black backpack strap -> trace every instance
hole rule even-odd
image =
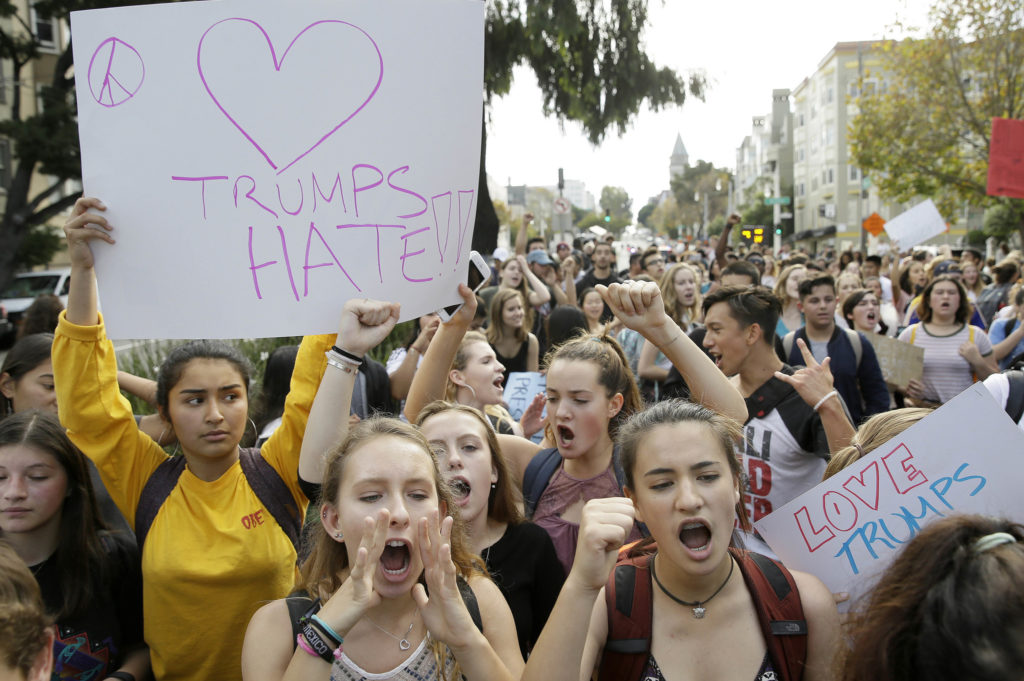
[[[177,483],[185,468],[185,458],[181,456],[173,456],[160,463],[147,480],[143,488],[135,514],[135,531],[137,544],[140,557],[146,537],[160,509]]]
[[[457,583],[460,593],[473,622],[482,633],[484,630],[479,605],[476,596],[468,582],[461,577],[457,577]]]
[[[556,447],[540,450],[530,461],[524,473],[523,486],[524,509],[526,518],[532,519],[537,504],[552,477],[562,462],[562,458]]]
[[[286,605],[292,630],[292,648],[295,649],[298,635],[302,632],[303,625],[303,621],[319,611],[321,604],[319,600],[314,601],[302,592],[294,594],[288,596],[285,600]]]
[[[1005,408],[1006,413],[1010,416],[1014,423],[1019,423],[1024,412],[1024,371],[1018,370],[1013,370],[1005,372],[1008,382],[1008,396]]]
[[[246,480],[260,501],[285,533],[298,551],[302,528],[303,516],[295,500],[283,479],[256,448],[245,448],[240,450],[240,464]]]

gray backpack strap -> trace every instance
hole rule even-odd
[[[783,337],[782,341],[785,358],[784,363],[790,364],[790,357],[795,340],[795,331],[790,331]]]
[[[160,509],[177,483],[185,468],[185,458],[181,456],[173,456],[168,458],[159,465],[150,476],[143,488],[135,514],[135,532],[140,557],[146,537]]]
[[[853,348],[856,362],[856,366],[859,370],[863,353],[862,339],[859,332],[851,329],[844,329]]]
[[[261,454],[258,448],[242,448],[239,459],[242,471],[248,483],[260,501],[285,533],[298,551],[300,544],[302,525],[304,518],[299,507],[286,484],[279,474]]]

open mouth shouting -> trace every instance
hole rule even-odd
[[[499,395],[503,394],[504,373],[502,372],[496,375],[492,382],[492,383],[498,392]]]
[[[460,507],[465,506],[469,501],[472,487],[468,480],[462,476],[456,476],[449,480],[449,485],[455,501]]]
[[[410,549],[407,542],[401,539],[393,539],[388,541],[380,557],[380,566],[385,579],[390,582],[399,582],[405,579],[409,571],[411,562],[410,557]]]
[[[681,527],[679,533],[680,542],[684,545],[693,558],[704,559],[709,553],[712,541],[712,533],[705,520],[697,519],[684,522]]]
[[[575,433],[570,427],[563,425],[558,425],[556,428],[556,437],[558,448],[563,449],[570,447],[575,439]]]

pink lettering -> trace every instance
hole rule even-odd
[[[343,210],[347,213],[347,207],[345,203],[344,195],[340,173],[337,174],[334,184],[331,187],[331,191],[329,196],[324,196],[318,184],[315,172],[312,175],[312,184],[315,190],[313,197],[313,207],[312,212],[315,213],[317,209],[317,194],[329,204],[333,199],[336,188],[337,189]]]
[[[255,181],[251,176],[243,175],[237,178],[234,185],[233,192],[234,204],[237,209],[239,206],[239,184],[243,178],[248,179],[251,185],[250,189],[243,197],[248,199],[275,217],[279,217],[277,213],[262,203],[253,196],[256,186]]]
[[[381,262],[381,250],[380,246],[381,228],[392,228],[404,231],[407,228],[403,225],[379,224],[344,224],[335,226],[338,229],[368,228],[374,228],[376,232],[376,236],[377,258],[379,280],[382,284],[383,280]]]
[[[392,182],[392,177],[398,173],[407,173],[409,170],[409,166],[403,166],[394,170],[388,175],[387,180],[389,187],[395,190],[412,196],[421,201],[423,205],[422,209],[417,212],[397,216],[400,219],[407,219],[420,216],[426,212],[429,205],[425,198],[419,194],[410,190],[398,186]]]
[[[905,494],[910,490],[928,481],[924,472],[914,466],[911,462],[913,455],[905,445],[901,444],[891,452],[883,457],[882,460],[896,490],[901,494]]]
[[[353,188],[353,198],[356,218],[359,216],[358,200],[360,192],[367,191],[376,187],[382,184],[384,180],[384,176],[382,172],[374,166],[367,164],[357,164],[352,167],[351,173]],[[359,169],[370,169],[377,173],[378,177],[376,181],[370,184],[364,185],[357,184],[356,177],[356,171]]]
[[[859,475],[853,475],[842,485],[845,489],[872,510],[878,510],[879,490],[879,474],[877,461],[873,461],[862,470]]]
[[[835,535],[831,528],[825,525],[815,528],[807,508],[802,506],[798,511],[794,513],[798,528],[810,552],[814,552],[822,546],[833,539]]]
[[[853,502],[837,491],[829,491],[822,498],[823,511],[829,524],[840,532],[847,532],[857,524],[858,512]]]
[[[279,183],[276,185],[279,203],[283,211],[293,216],[297,215],[302,209],[304,202],[304,195],[300,179],[296,178],[298,183],[299,191],[299,206],[295,211],[291,211],[284,207]]]
[[[184,181],[193,182],[197,181],[201,183],[201,195],[203,211],[203,218],[206,219],[205,190],[206,181],[221,180],[229,180],[228,176],[206,176],[194,177],[172,176],[171,179],[175,181]]]
[[[304,297],[308,297],[309,293],[309,270],[331,265],[331,262],[326,262],[313,265],[309,265],[310,257],[310,252],[313,239],[313,234],[315,233],[320,242],[330,255],[333,261],[338,267],[352,285],[358,291],[362,290],[353,280],[332,250],[313,222],[311,220],[308,234],[305,257],[304,272]]]
[[[456,264],[460,260],[463,247],[464,238],[473,222],[474,215],[473,210],[475,195],[475,190],[458,190],[460,215],[459,237]],[[463,211],[463,196],[469,194],[469,200]]]
[[[411,253],[408,251],[410,238],[422,232],[429,231],[430,227],[425,227],[418,230],[402,235],[403,245],[403,253],[400,257],[402,262],[401,269],[403,277],[410,282],[422,282],[431,281],[434,277],[430,277],[419,279],[411,278],[406,272],[406,263],[407,259],[425,253],[425,248]]]
[[[448,245],[451,222],[452,204],[452,191],[435,195],[431,197],[431,205],[433,209],[435,232],[440,259],[442,264],[444,263],[444,255],[447,249]],[[437,199],[447,196],[447,214],[445,217],[445,225],[444,234],[445,242],[443,246],[441,244],[441,234],[440,223],[438,219]]]
[[[278,260],[266,261],[257,266],[255,262],[253,248],[253,227],[249,225],[249,246],[250,268],[253,280],[255,291],[258,299],[262,299],[257,272],[258,270],[278,263]],[[280,226],[276,226],[280,236],[283,257],[285,260],[285,266],[294,296],[296,301],[300,300],[294,281],[288,256],[287,245],[283,230]]]

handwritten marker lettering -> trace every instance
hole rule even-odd
[[[235,17],[217,22],[205,31],[199,41],[196,56],[196,65],[199,77],[210,98],[220,111],[279,175],[310,153],[365,108],[378,92],[384,77],[384,61],[378,45],[368,33],[358,26],[339,20],[320,20],[307,25],[292,39],[279,58],[269,35],[260,23],[247,18]],[[356,93],[356,104],[351,111],[337,114],[343,118],[326,131],[313,130],[314,136],[319,135],[312,145],[298,152],[277,151],[278,161],[265,148],[268,141],[260,142],[255,138],[260,135],[273,140],[273,121],[267,129],[255,133],[251,129],[260,119],[256,119],[243,126],[238,119],[247,113],[249,107],[259,106],[266,93],[251,93],[249,100],[235,100],[226,105],[214,92],[222,82],[218,78],[230,79],[234,74],[228,69],[218,69],[215,60],[222,54],[232,52],[213,49],[204,53],[204,47],[211,41],[239,39],[239,34],[227,29],[255,27],[264,40],[272,61],[274,71],[267,76],[279,75],[287,58],[300,39],[308,40],[315,35],[319,40],[324,31],[329,32],[331,39],[352,49],[363,47],[369,58],[360,59],[357,64],[373,72],[366,83],[373,84],[364,98],[361,92]],[[304,107],[317,115],[316,107]],[[351,89],[359,90],[357,85],[348,84]],[[337,88],[343,84],[333,83]]]
[[[87,73],[90,92],[97,103],[107,108],[112,108],[123,104],[135,96],[141,87],[145,78],[145,67],[141,56],[137,50],[127,43],[115,37],[110,37],[103,41],[95,50],[90,60]]]
[[[911,463],[913,456],[903,443],[889,453],[881,458],[896,490],[901,494],[905,494],[909,490],[927,482],[927,477]]]

